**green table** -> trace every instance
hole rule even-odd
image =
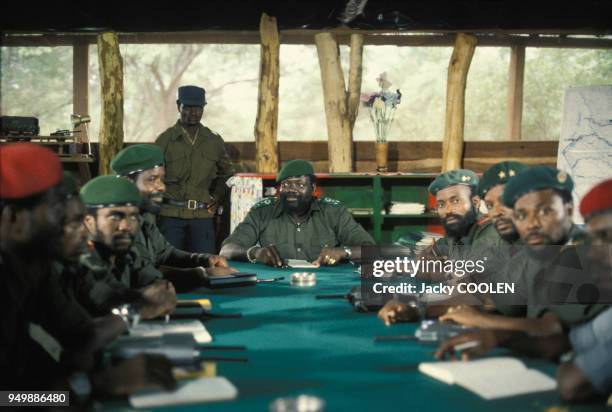
[[[328,411],[454,410],[471,411],[542,411],[551,406],[564,406],[554,391],[487,402],[460,387],[447,385],[417,372],[419,362],[434,360],[431,355],[434,347],[414,342],[374,342],[373,336],[409,334],[415,331],[415,324],[401,324],[387,327],[372,313],[367,314],[355,312],[346,300],[316,300],[314,295],[345,293],[360,280],[352,265],[317,270],[317,286],[300,289],[289,284],[291,269],[274,269],[259,265],[232,263],[242,272],[255,272],[262,278],[285,276],[283,281],[254,286],[213,291],[203,289],[182,298],[211,297],[214,312],[243,313],[243,318],[210,320],[205,324],[213,336],[215,345],[247,345],[247,352],[216,352],[220,356],[248,356],[249,363],[217,363],[217,374],[228,378],[238,388],[239,394],[235,401],[177,407],[172,409],[204,409],[208,411],[267,411],[270,403],[276,398],[309,394],[324,398]],[[529,367],[535,367],[554,377],[555,366],[544,360],[524,360]],[[570,406],[569,410],[604,410],[603,406]],[[127,404],[105,404],[105,409],[125,409]]]

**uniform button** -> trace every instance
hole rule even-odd
[[[295,249],[299,252],[301,251],[301,248],[299,248]]]
[[[299,232],[301,232],[301,228],[298,227],[297,230]]]

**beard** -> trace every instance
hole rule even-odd
[[[303,194],[293,194],[281,193],[280,198],[281,203],[284,210],[291,213],[299,212],[303,212],[307,210],[312,200],[311,196]]]
[[[143,198],[140,208],[142,212],[154,214],[156,215],[160,213],[161,209],[161,194],[156,193],[151,195],[143,196]],[[159,196],[160,201],[154,199]]]
[[[476,210],[473,205],[470,209],[465,215],[449,214],[442,220],[442,224],[445,230],[446,235],[453,238],[459,238],[467,234],[471,226],[475,223],[477,218],[477,214]],[[452,218],[457,219],[453,222],[448,224],[448,220]]]
[[[514,224],[511,219],[501,218],[497,219],[493,219],[492,221],[495,227],[497,232],[502,239],[507,242],[511,243],[519,239],[519,235]]]

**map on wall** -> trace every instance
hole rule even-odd
[[[590,86],[570,87],[565,91],[564,107],[557,161],[558,168],[566,171],[574,178],[575,188],[573,192],[575,208],[574,220],[577,224],[583,222],[578,210],[579,201],[594,185],[612,176],[612,85]]]

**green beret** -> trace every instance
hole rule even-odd
[[[571,193],[573,189],[574,185],[572,178],[564,171],[552,167],[544,166],[533,166],[521,172],[507,183],[504,189],[502,200],[505,205],[512,208],[516,202],[521,196],[534,191],[548,189],[553,189]]]
[[[139,191],[135,185],[126,178],[112,175],[105,175],[96,177],[87,183],[81,190],[80,194],[83,201],[88,207],[102,207],[125,206],[140,206],[141,198]]]
[[[279,182],[291,177],[298,177],[306,175],[314,175],[314,171],[312,166],[309,162],[304,160],[296,159],[288,162],[283,166],[280,172],[277,177],[276,181]]]
[[[479,181],[478,190],[478,195],[482,198],[484,198],[485,194],[492,188],[496,186],[505,184],[513,177],[524,170],[528,168],[528,165],[514,161],[504,161],[496,164],[484,172]]]
[[[466,185],[473,189],[477,188],[478,182],[478,177],[473,171],[465,169],[456,169],[441,174],[431,183],[428,189],[431,194],[435,196],[439,191],[448,187],[456,185]]]
[[[60,186],[62,192],[65,197],[69,198],[78,195],[79,191],[78,184],[77,180],[71,172],[64,171],[62,180]]]
[[[162,151],[158,146],[151,144],[137,144],[125,148],[119,152],[111,162],[111,167],[113,171],[119,175],[125,176],[134,173],[153,168],[159,166],[164,165],[164,155]]]

